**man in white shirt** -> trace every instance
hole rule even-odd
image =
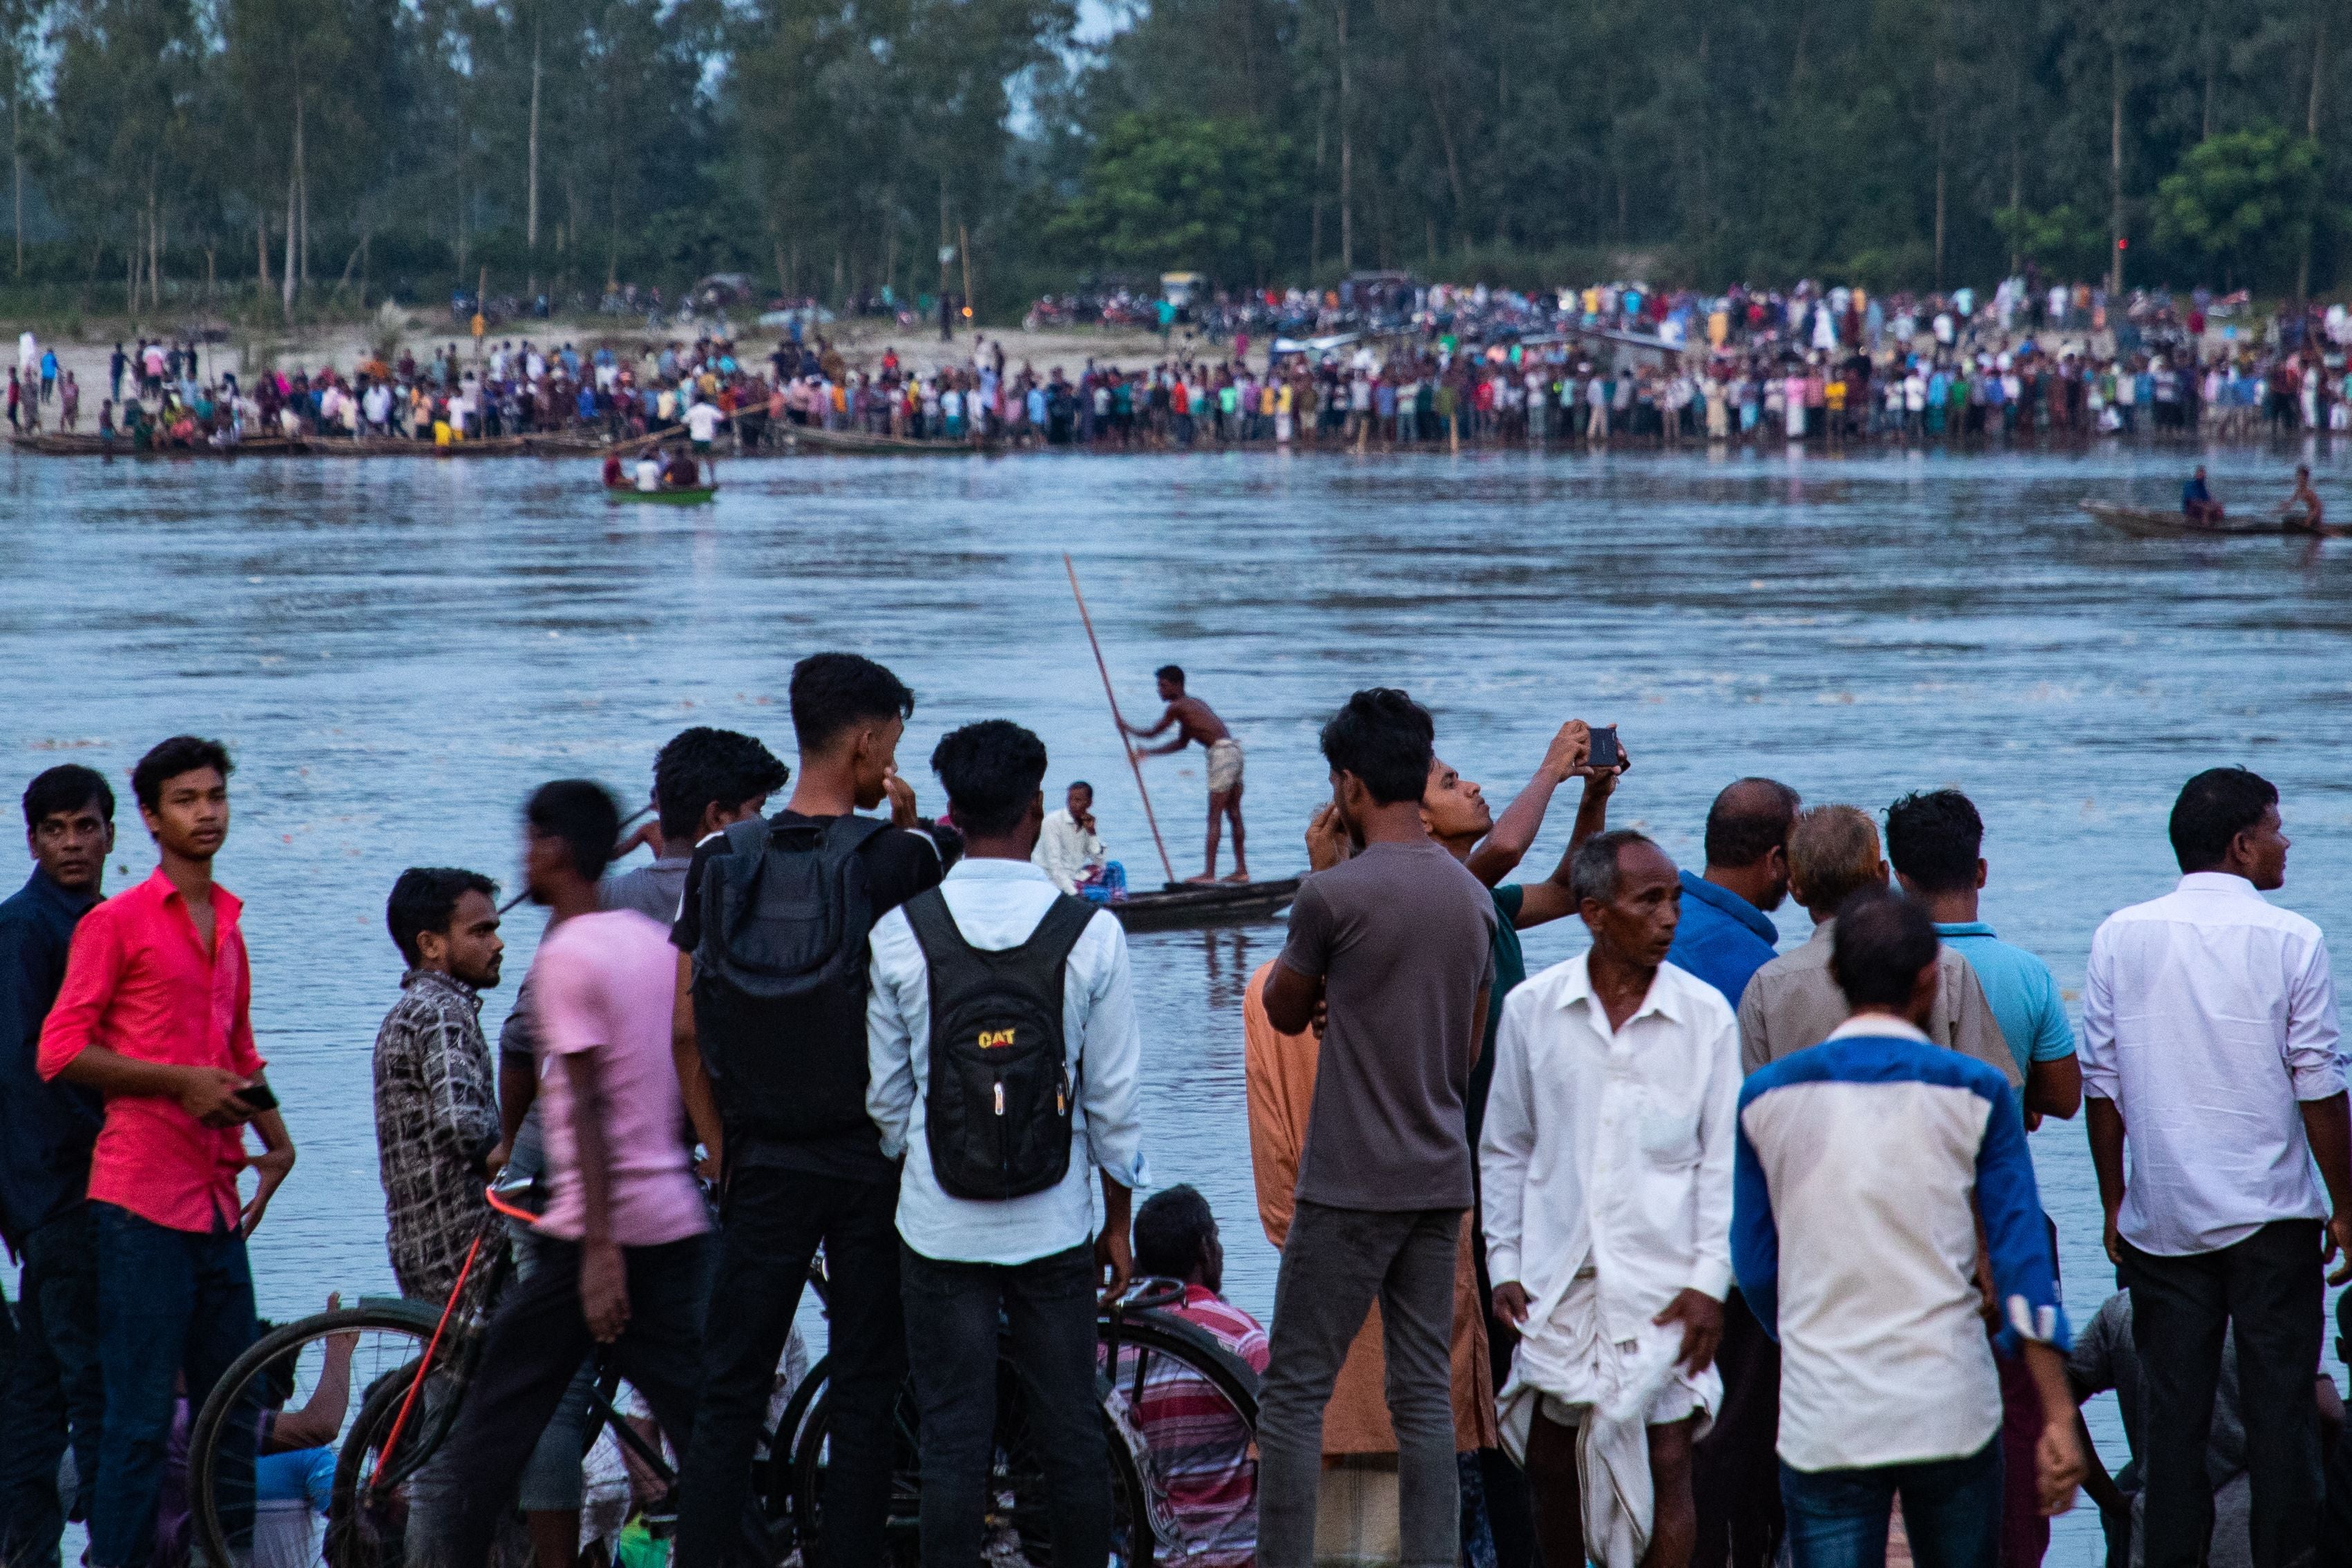
[[[1505,1005],[1479,1159],[1495,1311],[1522,1327],[1508,1381],[1500,1394],[1508,1442],[1520,1436],[1545,1562],[1686,1565],[1696,1540],[1691,1448],[1720,1401],[1722,1383],[1713,1365],[1727,1287],[1736,1104],[1742,1078],[1737,1022],[1715,987],[1664,962],[1679,921],[1680,882],[1675,864],[1645,836],[1624,829],[1594,836],[1575,852],[1570,883],[1593,947],[1517,987]]]
[[[1076,894],[1080,877],[1105,865],[1108,858],[1092,810],[1094,793],[1090,784],[1081,781],[1068,785],[1065,807],[1046,815],[1032,860],[1063,893]]]
[[[1053,1562],[1074,1568],[1103,1568],[1110,1550],[1110,1479],[1096,1394],[1096,1298],[1105,1269],[1115,1292],[1131,1274],[1128,1238],[1131,1191],[1146,1183],[1139,1116],[1139,1042],[1124,932],[1111,913],[1065,899],[1029,858],[1041,829],[1046,749],[1032,732],[1001,719],[969,725],[944,737],[931,756],[967,847],[939,889],[919,894],[877,922],[871,939],[867,1106],[887,1156],[905,1156],[897,1215],[908,1343],[919,1418],[922,1483],[919,1537],[925,1568],[967,1568],[982,1556],[994,1426],[1001,1318],[1028,1396],[1027,1418],[1044,1464]],[[1040,990],[1059,971],[1058,1055],[1045,1057],[1055,1013]],[[1090,1189],[1098,1170],[1104,1214],[1097,1239]]]
[[[2183,877],[2175,892],[2113,914],[2095,934],[2085,972],[2081,1055],[2092,1150],[2106,1217],[2105,1246],[2128,1288],[2146,1383],[2146,1534],[2148,1568],[2193,1568],[2212,1529],[2204,1458],[2225,1327],[2234,1328],[2252,1495],[2252,1563],[2264,1568],[2307,1560],[2315,1548],[2321,1468],[2310,1378],[2322,1351],[2324,1262],[2352,1247],[2352,1142],[2334,984],[2323,933],[2306,918],[2272,906],[2261,894],[2283,887],[2287,847],[2273,785],[2241,767],[2202,772],[2182,788],[2168,831]]]

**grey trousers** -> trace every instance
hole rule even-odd
[[[1340,1210],[1302,1200],[1297,1204],[1279,1267],[1269,1362],[1261,1388],[1258,1557],[1263,1568],[1313,1568],[1324,1413],[1340,1367],[1376,1296],[1383,1312],[1386,1401],[1398,1441],[1401,1556],[1403,1568],[1454,1568],[1460,1557],[1459,1486],[1451,1394],[1450,1346],[1461,1209],[1383,1211]]]

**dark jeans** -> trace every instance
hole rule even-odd
[[[576,1244],[541,1237],[539,1268],[513,1285],[486,1330],[480,1368],[441,1455],[457,1492],[422,1560],[439,1568],[480,1568],[487,1561],[496,1527],[511,1504],[525,1463],[582,1363],[595,1347],[579,1298],[581,1249]],[[604,1350],[608,1361],[646,1398],[674,1450],[688,1451],[698,1385],[708,1237],[698,1235],[676,1242],[623,1249],[630,1315],[622,1335]]]
[[[1727,1296],[1717,1364],[1723,1382],[1723,1401],[1710,1432],[1694,1447],[1693,1478],[1697,1523],[1697,1544],[1692,1568],[1768,1568],[1775,1560],[1785,1525],[1776,1448],[1779,1408],[1780,1350],[1735,1289]]]
[[[99,1333],[99,1278],[93,1215],[81,1203],[32,1232],[26,1241],[21,1279],[16,1362],[0,1390],[0,1564],[14,1568],[57,1564],[65,1518],[86,1519],[98,1468],[104,1402]],[[76,1459],[77,1490],[70,1510],[60,1507],[58,1468],[70,1438]]]
[[[1096,1280],[1091,1247],[1083,1245],[1019,1265],[1003,1266],[934,1260],[902,1247],[900,1264],[906,1339],[919,1412],[921,1485],[920,1541],[924,1568],[970,1568],[982,1555],[997,1412],[1000,1323],[1020,1384],[1044,1477],[1055,1568],[1105,1568],[1110,1547],[1110,1476],[1097,1386]]]
[[[896,1183],[841,1180],[748,1164],[730,1172],[723,1201],[714,1300],[726,1305],[710,1318],[702,1349],[703,1382],[679,1516],[677,1559],[681,1568],[715,1568],[738,1555],[751,1481],[751,1460],[813,1257],[822,1244],[829,1278],[829,1458],[823,1504],[823,1561],[846,1568],[882,1562],[894,1452],[893,1410],[907,1367],[895,1211]]]
[[[99,1352],[104,1392],[103,1425],[90,1516],[89,1563],[96,1568],[131,1568],[148,1560],[179,1379],[184,1378],[191,1410],[199,1408],[226,1369],[257,1337],[253,1294],[244,1241],[235,1230],[188,1233],[160,1226],[113,1205],[92,1202],[98,1282]],[[236,1476],[252,1467],[250,1432],[238,1453],[238,1422],[226,1428],[221,1462],[228,1495],[236,1494]],[[224,1520],[234,1541],[241,1521]]]
[[[1368,1211],[1340,1209],[1300,1200],[1282,1252],[1270,1355],[1260,1400],[1259,1560],[1265,1568],[1311,1568],[1321,1469],[1323,1415],[1339,1368],[1376,1296],[1382,1310],[1386,1397],[1399,1447],[1400,1546],[1403,1568],[1452,1568],[1459,1554],[1459,1505],[1449,1357],[1461,1210]]]
[[[1787,1518],[1787,1537],[1795,1568],[1884,1568],[1893,1500],[1900,1493],[1910,1552],[1918,1568],[1996,1568],[2000,1556],[2003,1459],[1998,1436],[1975,1454],[1964,1458],[1862,1468],[1804,1472],[1782,1464],[1781,1481]]]
[[[2321,1351],[2324,1293],[2319,1221],[2274,1221],[2229,1247],[2182,1257],[2152,1256],[2125,1243],[2123,1276],[2131,1292],[2134,1336],[2143,1371],[2146,1438],[2142,1455],[2147,1568],[2195,1568],[2210,1536],[2213,1503],[2204,1463],[2224,1331],[2233,1322],[2252,1512],[2252,1560],[2256,1568],[2285,1568],[2315,1550],[2322,1485],[2313,1378]]]

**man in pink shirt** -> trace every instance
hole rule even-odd
[[[160,867],[146,881],[92,909],[77,930],[61,991],[42,1028],[38,1071],[100,1091],[107,1104],[88,1184],[98,1247],[100,1357],[106,1395],[88,1561],[97,1568],[132,1568],[147,1560],[178,1379],[200,1397],[256,1336],[254,1299],[245,1245],[296,1157],[264,1079],[249,1021],[250,978],[236,897],[212,882],[212,862],[227,833],[229,755],[218,742],[179,735],[154,747],[131,775],[142,820],[158,846]],[[260,1175],[255,1196],[240,1205],[236,1178],[249,1165]],[[242,1130],[250,1121],[265,1152],[248,1156]]]
[[[421,1559],[442,1568],[481,1568],[531,1450],[583,1359],[597,1345],[648,1401],[676,1453],[687,1451],[698,1383],[708,1217],[683,1137],[686,1112],[670,1048],[677,959],[665,927],[631,910],[600,910],[597,886],[619,835],[619,813],[609,794],[589,780],[561,780],[541,787],[525,808],[524,870],[529,897],[552,912],[530,975],[539,1016],[537,1069],[550,1173],[550,1198],[535,1229],[541,1242],[537,1268],[509,1289],[488,1328],[478,1375],[437,1464],[456,1495]]]

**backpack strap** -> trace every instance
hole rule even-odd
[[[1097,906],[1073,896],[1057,893],[1054,902],[1022,946],[1035,951],[1039,958],[1059,969],[1100,910]]]

